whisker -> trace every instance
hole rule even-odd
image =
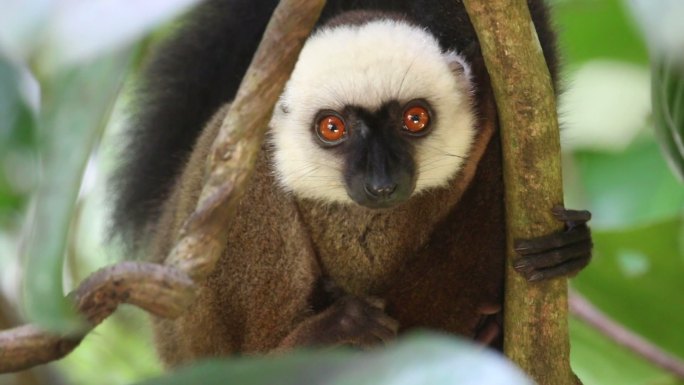
[[[461,155],[451,153],[441,148],[431,145],[433,146],[424,143],[420,145],[433,150],[434,150],[440,153],[440,155],[455,157],[463,159],[467,158],[466,157]]]
[[[402,89],[409,72],[418,58],[417,56],[413,58],[413,59],[409,65],[403,76],[398,89],[395,96],[396,99],[399,99],[401,94]]]

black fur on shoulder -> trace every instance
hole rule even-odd
[[[212,114],[224,103],[232,100],[260,40],[277,0],[242,1],[238,0],[210,0],[203,3],[184,18],[180,27],[155,51],[141,74],[121,151],[122,164],[116,172],[112,181],[114,204],[112,227],[114,234],[120,234],[128,241],[136,242],[147,222],[157,218],[162,204],[190,153],[197,137]]]

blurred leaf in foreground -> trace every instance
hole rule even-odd
[[[80,67],[62,71],[43,81],[44,90],[43,109],[41,113],[39,137],[41,160],[41,181],[36,197],[36,205],[31,223],[30,235],[27,241],[24,303],[29,318],[46,328],[62,331],[70,330],[77,326],[75,315],[69,304],[63,297],[62,273],[65,249],[72,216],[86,164],[108,120],[109,112],[119,91],[131,56],[129,51],[102,58],[86,67]]]
[[[438,385],[528,385],[533,384],[521,371],[499,354],[456,338],[433,334],[422,334],[408,337],[386,348],[363,353],[344,350],[330,350],[321,352],[305,351],[276,357],[250,358],[241,358],[225,361],[207,361],[185,368],[161,378],[144,382],[139,385],[171,385],[200,384],[207,385],[232,383],[246,385],[413,385],[423,384]]]
[[[10,223],[23,207],[29,193],[34,187],[37,175],[36,170],[35,135],[35,111],[37,102],[38,94],[37,85],[32,81],[25,68],[14,64],[7,58],[0,55],[0,225],[0,229]]]
[[[128,46],[160,24],[200,1],[198,0],[148,0],[133,3],[117,0],[100,0],[98,1],[67,1],[59,2],[44,31],[46,49],[39,51],[41,65],[48,68],[58,68],[88,61]]]
[[[193,4],[197,0],[150,0],[135,6],[116,0],[97,1],[27,2],[24,7],[35,7],[36,12],[29,12],[20,4],[14,4],[13,10],[22,15],[41,15],[45,20],[39,24],[35,22],[19,24],[32,28],[38,38],[30,39],[32,47],[25,51],[23,59],[32,63],[38,75],[43,91],[42,109],[39,120],[40,128],[38,135],[42,178],[36,196],[36,204],[27,239],[24,304],[29,318],[46,328],[58,331],[72,330],[78,326],[77,319],[63,295],[62,275],[65,249],[73,212],[85,167],[108,119],[131,60],[131,44],[147,31]],[[50,8],[50,13],[37,11]]]

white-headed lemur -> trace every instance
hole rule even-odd
[[[266,352],[300,346],[335,345],[366,346],[386,341],[414,327],[442,330],[496,344],[502,298],[505,255],[505,229],[501,156],[491,89],[473,28],[460,1],[351,1],[329,0],[315,31],[307,41],[272,117],[268,141],[263,145],[256,172],[225,236],[226,250],[212,275],[202,284],[196,304],[178,320],[155,320],[156,339],[161,357],[170,366],[207,356]],[[115,178],[115,228],[139,254],[162,260],[175,243],[180,226],[197,204],[207,153],[275,6],[275,0],[207,0],[187,16],[182,27],[158,48],[143,72],[126,142],[125,159]],[[526,242],[515,266],[528,280],[575,274],[588,263],[592,252],[587,213],[561,210],[556,215],[567,222],[566,231]],[[548,66],[555,80],[557,69],[554,39],[543,0],[528,0]]]

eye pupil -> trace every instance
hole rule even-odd
[[[404,113],[404,129],[412,133],[417,134],[422,132],[428,127],[430,122],[430,118],[429,113],[427,109],[421,106],[415,106],[407,109]]]
[[[334,115],[326,115],[318,121],[317,134],[322,141],[328,144],[333,144],[340,141],[345,137],[346,131],[345,124],[341,117]]]

